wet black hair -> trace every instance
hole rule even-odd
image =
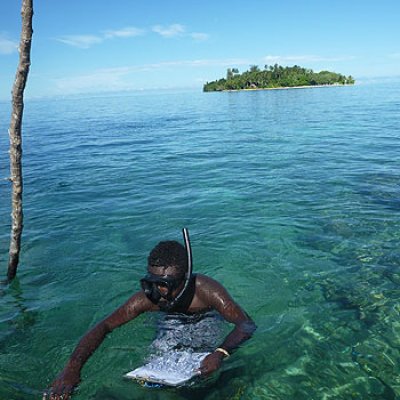
[[[179,271],[186,274],[188,266],[187,257],[187,253],[185,247],[176,241],[162,241],[155,246],[151,251],[148,257],[148,267],[157,267],[161,268],[172,267],[176,267]]]

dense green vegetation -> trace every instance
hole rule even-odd
[[[264,70],[255,65],[251,66],[249,70],[240,74],[238,69],[234,68],[228,68],[226,77],[218,80],[206,83],[203,88],[204,92],[215,91],[252,89],[259,89],[291,87],[326,85],[337,85],[354,84],[354,79],[350,76],[346,76],[334,72],[324,71],[316,73],[313,70],[300,67],[296,65],[292,67],[283,67],[276,64],[272,66],[265,65]]]

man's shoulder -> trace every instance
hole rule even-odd
[[[219,293],[226,292],[226,290],[221,283],[214,279],[206,275],[200,274],[196,274],[196,293],[204,293],[210,294],[210,292]]]
[[[215,309],[227,318],[227,309],[238,309],[239,307],[222,284],[216,280],[206,275],[198,274],[196,279],[196,283],[195,302],[197,307],[205,309],[206,308],[211,308]]]
[[[219,282],[212,278],[206,275],[198,273],[196,273],[196,286],[211,285],[215,285],[222,286]]]

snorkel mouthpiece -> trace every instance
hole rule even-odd
[[[143,278],[140,281],[142,289],[151,302],[157,305],[159,305],[160,309],[167,311],[171,310],[175,307],[186,291],[192,275],[192,255],[188,229],[183,227],[183,236],[187,257],[187,270],[184,276],[181,275],[176,277],[168,276],[162,276],[149,273]],[[183,278],[185,282],[183,287],[179,294],[173,299],[172,294],[181,284]],[[160,301],[162,298],[166,300],[166,304],[161,304]]]

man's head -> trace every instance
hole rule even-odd
[[[177,274],[184,275],[187,271],[187,253],[184,247],[179,242],[175,241],[162,241],[156,245],[150,253],[148,259],[148,270],[159,270],[159,273],[169,267],[173,267]]]
[[[148,273],[146,277],[141,280],[142,287],[146,294],[153,303],[161,305],[166,302],[173,300],[183,288],[188,267],[188,262],[187,253],[184,247],[179,243],[175,241],[162,241],[150,253],[148,259]]]

